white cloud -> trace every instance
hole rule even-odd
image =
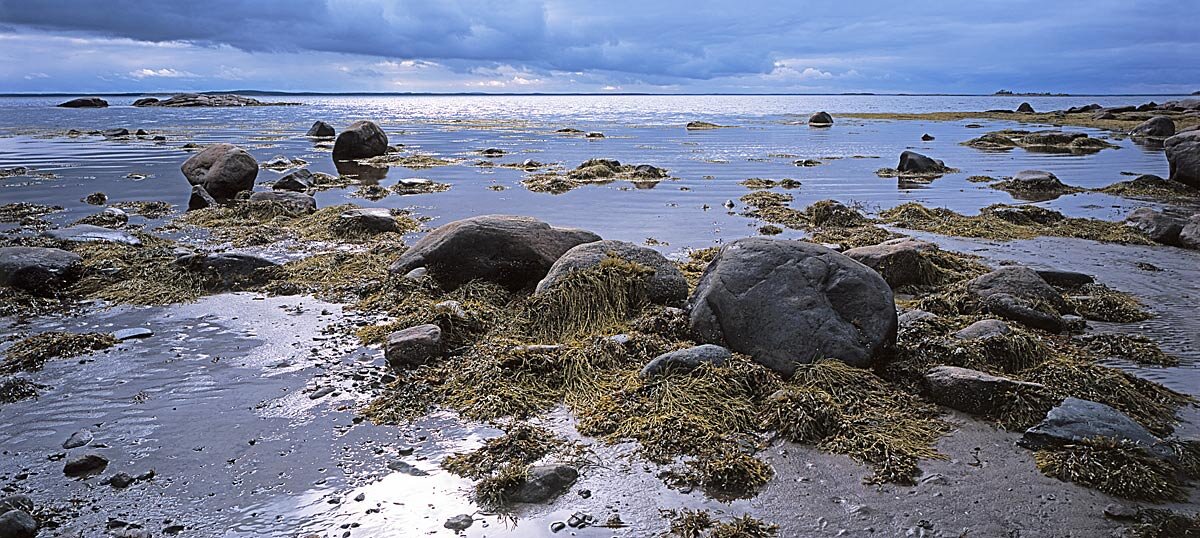
[[[173,69],[165,68],[155,70],[155,69],[142,68],[128,73],[131,77],[139,79],[150,78],[180,78],[195,77],[196,75],[190,72]]]

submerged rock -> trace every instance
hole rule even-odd
[[[833,119],[827,112],[821,111],[810,116],[808,123],[815,126],[828,126],[834,123]]]
[[[1022,389],[1038,390],[1044,388],[1040,384],[1024,382],[996,376],[970,369],[951,366],[939,366],[929,370],[924,377],[924,392],[935,403],[974,415],[992,415],[997,411],[1000,404],[1011,398],[1011,394]]]
[[[108,106],[108,102],[101,98],[97,97],[83,97],[70,100],[56,105],[57,107],[72,108],[103,108]]]
[[[431,275],[446,289],[454,289],[469,281],[479,279],[495,282],[511,289],[521,289],[533,286],[544,277],[559,257],[576,245],[602,240],[595,234],[584,230],[553,227],[546,223],[530,217],[495,215],[484,215],[448,223],[429,233],[401,255],[389,268],[393,274],[402,275],[418,267],[426,267]]]
[[[643,367],[640,373],[641,377],[652,377],[668,371],[690,371],[704,364],[710,364],[716,366],[722,366],[732,358],[732,353],[726,348],[711,344],[702,345],[673,351],[662,354],[654,358]]]
[[[1176,131],[1175,124],[1170,118],[1163,116],[1155,116],[1138,125],[1131,130],[1129,134],[1136,137],[1168,138],[1174,135]]]
[[[1069,397],[1050,411],[1042,422],[1028,429],[1018,443],[1031,450],[1079,443],[1100,438],[1118,441],[1130,441],[1138,444],[1145,448],[1152,448],[1160,441],[1141,425],[1123,413],[1105,404]]]
[[[252,190],[259,171],[258,162],[245,150],[231,144],[223,143],[210,146],[185,161],[181,167],[182,172],[190,184],[201,186],[215,199],[233,199],[238,192]]]
[[[1067,307],[1063,297],[1033,270],[1022,267],[1004,267],[975,278],[968,283],[967,291],[989,311],[998,316],[1032,327],[1059,333],[1064,327],[1064,321],[1059,313]]]
[[[1200,130],[1188,130],[1170,137],[1163,143],[1170,170],[1169,179],[1188,185],[1195,188],[1200,188]]]
[[[506,500],[516,503],[540,503],[545,502],[565,492],[578,479],[578,471],[572,466],[562,464],[533,466],[529,469],[525,481],[506,494]]]
[[[40,247],[1,247],[0,252],[0,286],[13,287],[37,294],[49,294],[60,291],[75,280],[79,275],[82,259],[79,255],[61,249]]]
[[[426,324],[409,328],[389,334],[385,346],[385,358],[391,366],[398,368],[407,368],[419,366],[426,363],[440,352],[442,331],[438,325]]]
[[[1125,220],[1125,224],[1134,228],[1144,233],[1152,240],[1158,243],[1168,245],[1180,245],[1180,236],[1187,222],[1182,219],[1160,212],[1148,207],[1143,207],[1132,212]]]
[[[307,137],[320,138],[331,138],[335,136],[336,132],[334,128],[326,122],[318,120],[309,129],[306,134]]]
[[[388,149],[388,138],[386,134],[376,123],[366,120],[361,120],[353,123],[337,136],[333,150],[333,159],[338,160],[349,160],[366,158],[384,155]]]
[[[573,271],[599,266],[603,261],[611,256],[642,265],[655,271],[646,281],[649,302],[669,306],[680,306],[686,301],[688,290],[687,282],[675,264],[655,250],[627,242],[611,240],[604,240],[581,244],[570,249],[555,261],[544,278],[537,285],[535,293],[541,293],[551,288]]]
[[[278,190],[300,192],[304,192],[314,187],[314,174],[307,169],[298,169],[283,176],[272,184],[272,190]]]
[[[722,126],[713,123],[701,121],[693,121],[686,124],[685,129],[690,130],[705,130],[721,128]]]
[[[257,192],[251,195],[249,201],[261,201],[279,203],[290,211],[297,213],[311,213],[315,211],[317,207],[316,199],[311,196],[300,192],[282,191],[274,191],[270,192]]]
[[[63,241],[76,242],[105,242],[125,244],[139,247],[142,243],[139,238],[128,232],[87,224],[80,224],[60,229],[48,230],[41,235]]]
[[[898,238],[875,245],[860,247],[844,251],[845,255],[877,271],[891,287],[895,288],[907,285],[929,283],[932,266],[924,257],[924,253],[938,250],[935,244],[911,238]]]
[[[757,362],[787,376],[793,374],[797,365],[824,358],[838,359],[855,366],[868,367],[896,340],[897,317],[891,288],[878,273],[846,256],[822,246],[802,241],[749,238],[733,242],[721,248],[706,269],[689,301],[689,326],[701,342],[721,344],[734,351],[749,355]]]

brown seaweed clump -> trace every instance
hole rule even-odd
[[[1179,358],[1166,353],[1152,340],[1142,335],[1130,334],[1102,333],[1083,335],[1081,339],[1089,350],[1099,355],[1118,358],[1142,364],[1162,366],[1174,366],[1179,364]]]
[[[672,179],[666,170],[649,164],[631,165],[621,163],[614,159],[593,158],[583,162],[577,167],[564,173],[560,171],[553,171],[527,175],[521,183],[534,192],[545,192],[553,194],[561,194],[584,185],[610,183],[614,181],[627,181],[635,183],[652,184],[665,180]]]
[[[909,202],[881,212],[880,216],[884,222],[901,227],[952,236],[982,238],[1001,240],[1029,239],[1041,236],[1057,236],[1126,244],[1148,245],[1153,244],[1145,235],[1132,228],[1120,223],[1086,218],[1069,218],[1055,211],[1031,205],[1015,206],[1000,204],[984,207],[977,216],[966,216],[945,208],[928,208],[914,202]]]
[[[963,145],[985,150],[996,151],[1009,150],[1018,147],[1034,152],[1087,154],[1118,147],[1102,140],[1089,137],[1086,133],[1057,131],[1029,131],[1012,129],[990,132],[980,137],[964,142]]]
[[[417,170],[453,165],[458,163],[459,161],[431,155],[415,153],[409,154],[391,153],[387,153],[383,155],[359,160],[358,162],[364,165],[381,167],[386,166],[402,167]]]
[[[660,513],[671,521],[669,532],[666,536],[680,538],[772,538],[778,534],[778,525],[765,523],[746,514],[732,519],[727,522],[722,522],[714,517],[706,510],[692,510],[687,508],[678,510],[665,510]]]
[[[69,358],[84,355],[114,346],[118,342],[111,334],[94,332],[84,333],[74,333],[62,331],[49,331],[30,336],[11,345],[5,352],[5,359],[0,365],[0,374],[10,374],[20,371],[31,371],[40,370],[47,361],[57,358]]]
[[[1135,538],[1200,538],[1200,514],[1194,514],[1188,515],[1170,510],[1143,508],[1138,510],[1136,518],[1137,522],[1131,529],[1131,535]]]
[[[359,207],[352,204],[329,206],[310,213],[294,206],[274,201],[243,201],[231,206],[212,207],[188,212],[175,221],[175,226],[194,226],[209,229],[211,239],[240,247],[278,243],[282,241],[333,241],[347,243],[363,243],[392,232],[382,232],[372,228],[358,226],[340,217],[345,211]],[[394,214],[400,233],[412,232],[419,228],[419,223],[406,213]]]
[[[36,223],[41,221],[41,217],[57,211],[61,211],[63,208],[59,206],[53,206],[23,202],[7,203],[0,207],[0,223]]]
[[[1179,203],[1193,202],[1200,198],[1200,190],[1180,182],[1168,180],[1149,174],[1139,176],[1132,180],[1114,183],[1094,191],[1097,192],[1134,199]]]
[[[1177,465],[1148,453],[1146,448],[1127,441],[1116,441],[1100,438],[1057,449],[1038,450],[1035,454],[1035,460],[1038,467],[1044,474],[1061,480],[1073,482],[1111,495],[1128,499],[1153,502],[1183,501],[1187,499],[1185,488],[1179,477],[1183,472]]]

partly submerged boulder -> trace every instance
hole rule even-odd
[[[825,126],[832,125],[834,122],[831,116],[827,112],[822,111],[815,113],[809,118],[808,123],[815,126]]]
[[[1164,143],[1165,152],[1169,165],[1170,174],[1168,179],[1188,185],[1195,188],[1200,188],[1200,130],[1187,130],[1166,139]]]
[[[1132,212],[1125,220],[1125,224],[1142,232],[1155,242],[1168,245],[1178,245],[1180,241],[1180,236],[1187,222],[1183,219],[1147,207],[1143,207]]]
[[[307,169],[302,168],[289,173],[276,180],[272,185],[272,190],[277,190],[299,192],[305,192],[311,189],[315,186],[313,173]]]
[[[1145,428],[1123,413],[1107,405],[1091,401],[1068,397],[1050,411],[1042,422],[1028,429],[1019,442],[1023,447],[1034,449],[1076,444],[1101,439],[1132,442],[1148,449],[1153,448],[1159,440]]]
[[[1162,116],[1155,116],[1145,121],[1132,129],[1129,134],[1136,137],[1168,138],[1174,135],[1176,130],[1174,122],[1168,117]]]
[[[900,156],[897,171],[903,174],[937,174],[944,173],[948,170],[943,161],[934,159],[918,153],[910,151],[903,151]]]
[[[185,161],[180,169],[191,185],[200,185],[215,199],[233,199],[238,192],[252,190],[259,170],[258,162],[245,150],[231,144],[223,143],[210,146]]]
[[[1016,112],[1021,113],[1035,113],[1035,111],[1031,104],[1027,102],[1023,102],[1016,108]]]
[[[70,100],[56,105],[57,107],[72,108],[103,108],[108,106],[108,102],[101,98],[97,97],[83,97]]]
[[[827,358],[838,359],[855,366],[871,366],[896,339],[897,319],[892,290],[879,274],[848,257],[820,245],[801,241],[748,238],[735,241],[721,248],[706,269],[689,301],[689,326],[699,341],[723,345],[731,350],[749,355],[757,362],[786,375],[794,373],[796,366]]]
[[[448,223],[429,233],[405,252],[389,269],[393,274],[402,275],[418,267],[426,267],[431,275],[445,288],[452,289],[472,280],[480,279],[498,283],[511,289],[519,289],[531,287],[544,277],[559,257],[576,245],[601,240],[596,234],[584,230],[553,227],[546,223],[530,217],[498,215],[484,215]]]
[[[1065,326],[1060,312],[1066,309],[1066,304],[1062,296],[1033,270],[1023,267],[1004,267],[975,278],[968,283],[967,292],[987,310],[998,316],[1032,327],[1054,332],[1060,332]]]
[[[347,230],[364,230],[376,233],[393,232],[399,232],[403,231],[400,225],[389,209],[385,208],[353,208],[340,213],[338,220],[338,225]]]
[[[680,306],[686,301],[688,290],[687,282],[675,264],[655,250],[624,241],[605,240],[581,244],[570,249],[555,261],[544,278],[538,283],[535,293],[540,293],[549,289],[575,271],[599,266],[606,258],[613,257],[639,264],[653,270],[654,274],[647,278],[647,299],[652,303],[670,306]]]
[[[361,120],[353,123],[337,136],[333,150],[333,159],[338,160],[349,160],[373,157],[385,154],[388,150],[388,138],[385,132],[376,123],[366,120]]]
[[[82,261],[80,256],[71,252],[55,248],[17,246],[0,248],[0,286],[13,287],[37,294],[47,294],[60,291],[78,277]]]
[[[334,128],[326,122],[318,120],[310,127],[305,136],[317,138],[331,138],[335,136],[336,132]]]

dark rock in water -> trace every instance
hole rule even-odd
[[[488,148],[481,151],[480,154],[486,157],[490,158],[499,157],[505,155],[505,151],[501,149],[497,148]]]
[[[429,233],[401,255],[390,267],[391,273],[402,275],[418,267],[426,267],[431,275],[446,289],[454,289],[469,281],[479,279],[495,282],[511,289],[523,289],[533,286],[545,276],[557,259],[574,246],[601,240],[596,234],[583,230],[552,227],[547,223],[528,217],[496,215],[485,215],[448,223]]]
[[[1170,118],[1163,116],[1155,116],[1140,124],[1130,131],[1130,136],[1141,137],[1167,138],[1174,135],[1176,131],[1174,122]]]
[[[123,489],[129,487],[134,482],[134,478],[125,472],[119,472],[107,478],[104,482],[117,489]]]
[[[38,523],[27,511],[19,509],[13,509],[0,514],[0,538],[34,538],[38,530]]]
[[[943,161],[934,159],[918,153],[910,151],[905,151],[901,153],[897,169],[900,173],[907,174],[928,174],[943,173],[948,170]]]
[[[1132,212],[1125,220],[1125,224],[1145,233],[1150,239],[1158,243],[1169,245],[1178,245],[1180,241],[1180,236],[1187,222],[1182,219],[1160,212],[1148,207],[1143,207]]]
[[[652,303],[670,306],[680,306],[686,301],[688,289],[687,283],[677,266],[655,250],[623,241],[603,240],[578,245],[565,252],[551,267],[545,277],[537,285],[535,293],[542,293],[552,288],[573,271],[599,266],[604,260],[611,256],[642,265],[655,272],[646,279],[647,297]]]
[[[822,111],[812,114],[807,122],[811,125],[822,126],[832,125],[834,122],[832,117],[827,112]]]
[[[1007,319],[1032,327],[1054,332],[1062,331],[1064,325],[1060,312],[1066,309],[1066,304],[1062,296],[1033,270],[1022,267],[1004,267],[975,278],[968,283],[967,291],[992,313]]]
[[[0,252],[0,286],[12,287],[38,294],[50,294],[61,290],[72,282],[79,276],[82,260],[80,256],[71,252],[55,248],[33,247],[1,247]]]
[[[1039,170],[1024,170],[1019,172],[1009,180],[1007,182],[1009,190],[1048,192],[1061,191],[1068,188],[1053,173]]]
[[[793,374],[797,363],[805,363],[824,358],[838,359],[855,366],[869,367],[894,343],[897,329],[897,317],[891,288],[878,273],[846,256],[822,246],[802,241],[747,238],[723,246],[706,269],[689,301],[689,326],[700,342],[723,345],[731,350],[749,355],[757,362],[787,376]]]
[[[386,153],[388,149],[388,139],[386,133],[375,123],[364,119],[353,123],[345,130],[337,136],[333,150],[333,159],[338,160],[346,160],[359,159],[378,156]]]
[[[102,135],[109,138],[122,137],[128,136],[130,134],[128,129],[122,128],[116,128],[102,131]]]
[[[323,121],[317,120],[311,127],[305,135],[309,137],[320,138],[333,138],[336,134],[335,128]]]
[[[426,324],[408,328],[389,334],[385,346],[385,358],[391,366],[398,368],[408,368],[418,366],[426,363],[440,352],[442,331],[438,325]]]
[[[1070,288],[1082,286],[1088,284],[1094,283],[1094,278],[1090,275],[1084,273],[1061,270],[1034,270],[1040,277],[1052,286],[1056,286]]]
[[[976,322],[956,332],[954,336],[959,339],[964,340],[986,339],[1009,334],[1012,330],[1003,321],[995,319],[985,319]]]
[[[693,121],[686,124],[685,127],[686,130],[704,130],[717,129],[722,127],[722,126],[708,122],[700,121]],[[591,134],[589,132],[589,137]]]
[[[634,166],[634,174],[636,179],[662,179],[668,176],[667,172],[661,168],[647,164],[642,164]]]
[[[194,210],[217,206],[218,202],[200,185],[193,185],[188,204],[188,210]]]
[[[88,224],[80,224],[65,228],[50,230],[43,232],[43,236],[70,242],[103,242],[118,243],[135,246],[141,246],[141,240],[132,234],[122,230],[116,230]]]
[[[1142,426],[1123,413],[1105,404],[1069,397],[1050,411],[1042,422],[1028,429],[1018,443],[1026,448],[1035,449],[1068,445],[1101,438],[1119,441],[1125,440],[1134,442],[1148,449],[1152,448],[1160,441]]]
[[[856,248],[845,251],[845,255],[879,272],[891,287],[895,288],[907,285],[928,283],[929,273],[933,268],[923,255],[927,252],[935,251],[939,248],[932,243],[910,238],[899,238],[874,245]]]
[[[193,156],[183,163],[180,169],[191,185],[200,185],[215,199],[233,199],[238,192],[252,190],[259,170],[258,162],[245,150],[231,144],[223,143],[210,146]]]
[[[1164,146],[1170,172],[1169,179],[1188,185],[1195,188],[1200,188],[1200,130],[1187,130],[1166,139]]]
[[[691,371],[704,364],[710,364],[716,366],[722,366],[732,358],[732,353],[727,349],[720,346],[709,344],[705,344],[684,349],[668,352],[655,357],[643,367],[640,373],[642,377],[652,377],[670,371]]]
[[[1030,389],[1041,389],[1042,385],[999,377],[975,370],[951,366],[939,366],[929,370],[925,375],[922,388],[929,399],[941,405],[974,415],[990,415],[998,411],[998,406],[1008,400],[1011,394],[1023,388]]]
[[[922,135],[921,140],[926,141],[930,141],[935,140],[935,137],[927,133]]]
[[[534,466],[529,469],[526,480],[506,495],[506,500],[516,503],[542,503],[554,498],[566,491],[578,479],[578,472],[575,468],[568,465],[556,464],[558,465],[544,465]]]
[[[241,253],[197,253],[181,256],[175,260],[175,264],[191,271],[202,272],[219,279],[222,289],[239,289],[245,286],[252,285],[265,281],[270,275],[270,271],[279,266],[275,262],[253,255]]]
[[[1016,108],[1016,112],[1021,113],[1035,113],[1035,111],[1031,105],[1027,102],[1023,102]]]
[[[132,106],[139,107],[147,106],[159,103],[160,100],[158,98],[150,97],[140,98],[133,102]]]
[[[317,206],[315,198],[303,193],[287,191],[273,191],[269,192],[256,192],[250,196],[249,201],[261,201],[279,203],[292,212],[299,213],[311,213],[315,211]]]
[[[461,514],[449,518],[444,524],[445,528],[456,531],[463,531],[471,527],[473,523],[473,517],[469,514]]]
[[[1072,107],[1066,110],[1067,113],[1081,113],[1088,112],[1102,109],[1101,105],[1093,103],[1093,104],[1086,105],[1074,107]]]
[[[387,208],[356,208],[345,211],[339,215],[339,224],[345,227],[363,229],[378,233],[402,231],[397,221]]]
[[[274,182],[271,189],[278,190],[304,192],[314,187],[313,173],[306,169],[300,169],[285,175]]]
[[[82,98],[76,98],[57,105],[58,107],[73,108],[103,108],[108,106],[107,101],[98,97],[84,97]]]
[[[1200,251],[1200,214],[1192,216],[1179,234],[1179,243],[1182,247]]]
[[[148,338],[154,335],[153,331],[147,328],[142,328],[128,328],[115,331],[111,334],[119,341],[124,341],[134,339]]]
[[[1079,139],[1088,137],[1087,133],[1077,132],[1067,132],[1055,130],[1045,130],[1029,133],[1024,135],[1018,140],[1022,146],[1037,148],[1040,147],[1069,147]]]
[[[97,454],[85,454],[69,458],[64,466],[63,472],[68,476],[81,476],[96,473],[101,471],[107,466],[108,462],[107,458]]]
[[[204,94],[186,93],[176,95],[164,100],[147,103],[141,106],[166,107],[231,107],[292,105],[298,103],[266,103],[253,98],[246,97],[230,94]]]
[[[91,443],[93,439],[93,435],[88,429],[82,429],[72,434],[61,446],[65,449],[71,449],[85,446]]]

